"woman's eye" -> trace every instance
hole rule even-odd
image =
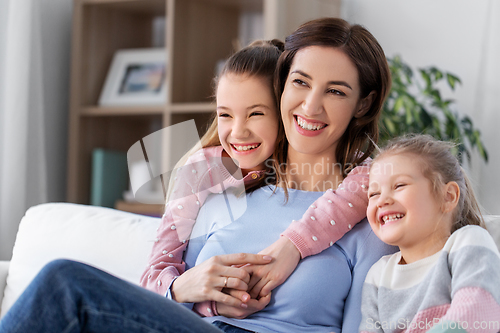
[[[260,111],[255,111],[251,113],[250,116],[263,116],[264,114],[264,112]]]
[[[399,183],[395,185],[395,187],[396,189],[404,187],[406,184],[402,183]]]
[[[303,80],[299,79],[294,79],[292,82],[296,84],[301,86],[305,86],[306,84]]]
[[[221,118],[226,118],[230,117],[230,115],[226,113],[221,113],[217,116]]]
[[[347,95],[343,92],[337,89],[331,89],[327,92],[334,94],[335,95],[343,96],[345,96]]]
[[[380,194],[378,193],[380,192],[373,192],[368,194],[369,198],[372,198]]]

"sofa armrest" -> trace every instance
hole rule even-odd
[[[7,278],[10,261],[0,261],[0,308],[1,310],[2,299],[3,301],[4,292],[6,285],[6,280]]]

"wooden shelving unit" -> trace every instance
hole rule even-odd
[[[338,16],[340,12],[340,0],[74,0],[71,80],[67,201],[88,204],[90,195],[91,151],[97,147],[123,151],[127,151],[135,142],[157,130],[188,119],[195,119],[199,131],[203,131],[215,107],[212,101],[212,80],[217,62],[228,57],[232,53],[234,42],[238,39],[242,14],[250,12],[260,14],[263,18],[263,38],[283,38],[301,23],[312,18],[326,16]],[[165,17],[165,45],[168,60],[166,74],[167,93],[165,105],[155,106],[100,107],[98,102],[113,55],[117,50],[153,47],[153,21],[159,17]]]

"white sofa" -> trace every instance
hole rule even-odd
[[[34,277],[45,264],[57,258],[66,258],[81,261],[93,265],[128,281],[138,284],[142,271],[146,267],[149,254],[160,222],[160,218],[151,217],[129,213],[107,208],[65,203],[51,203],[35,206],[28,209],[20,224],[16,239],[11,262],[0,261],[0,318],[2,317]]]
[[[40,205],[30,208],[22,219],[17,236],[11,262],[0,261],[0,300],[1,308],[0,317],[4,315],[17,298],[42,267],[51,260],[59,258],[67,258],[85,262],[100,268],[126,280],[137,284],[143,270],[146,266],[148,256],[155,238],[160,219],[100,207],[61,203],[51,203]],[[497,244],[500,248],[500,216],[487,216],[487,225]]]

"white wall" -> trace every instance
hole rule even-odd
[[[462,80],[462,84],[453,94],[448,88],[445,95],[456,100],[456,108],[460,113],[469,115],[482,133],[483,140],[490,156],[489,163],[486,164],[476,156],[468,171],[484,211],[491,214],[500,214],[500,150],[498,146],[500,142],[500,131],[496,128],[500,123],[500,102],[496,104],[496,98],[500,93],[500,67],[496,64],[500,56],[500,6],[497,0],[375,0],[342,0],[342,17],[351,23],[357,23],[366,27],[377,38],[389,57],[399,54],[414,68],[434,65],[441,69],[455,74]]]

